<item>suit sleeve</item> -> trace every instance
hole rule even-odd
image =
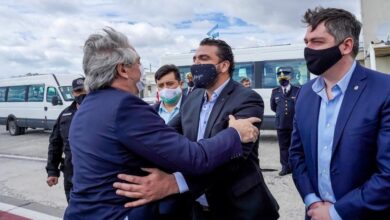
[[[273,89],[271,96],[270,103],[271,110],[274,112],[276,112],[276,106],[275,97],[275,93]]]
[[[242,150],[239,136],[237,131],[232,128],[227,129],[221,132],[213,138],[201,140],[198,142],[191,142],[185,137],[179,134],[172,128],[166,125],[162,119],[155,112],[152,108],[137,98],[130,96],[123,99],[117,111],[116,124],[116,131],[119,141],[130,150],[141,157],[169,171],[179,171],[184,174],[195,175],[203,174],[211,171],[234,158],[242,155]]]
[[[363,185],[356,188],[338,200],[335,204],[335,208],[338,214],[344,219],[352,219],[356,216],[364,216],[364,213],[368,212],[390,210],[390,93],[386,101],[381,110],[380,127],[377,138],[377,157],[376,164],[378,171],[374,174]]]
[[[175,129],[178,133],[182,134],[183,132],[181,122],[181,109],[176,116],[169,121],[168,125]]]
[[[46,169],[48,176],[54,176],[59,177],[60,173],[59,166],[62,160],[63,148],[63,140],[61,136],[60,129],[60,119],[62,116],[62,112],[59,117],[57,119],[49,139],[48,154],[47,164]]]
[[[231,176],[233,173],[238,171],[242,163],[245,163],[249,156],[253,151],[255,147],[259,145],[259,140],[254,143],[242,144],[244,153],[242,157],[227,164],[219,168],[210,174],[206,176],[198,177],[190,176],[186,175],[185,178],[190,191],[192,196],[195,198],[199,197],[204,191],[208,187],[212,185],[215,181]],[[264,108],[264,104],[262,98],[256,93],[250,90],[252,92],[241,96],[247,98],[231,113],[237,118],[245,118],[254,117],[263,118]],[[260,123],[256,123],[256,127],[260,129]]]
[[[293,180],[295,184],[298,191],[303,199],[308,195],[313,193],[316,194],[308,174],[307,167],[305,159],[305,154],[302,142],[299,128],[297,125],[297,114],[295,114],[293,121],[293,128],[291,140],[291,145],[289,151],[289,159],[292,171]],[[299,97],[299,92],[297,95],[297,100],[298,104],[296,106],[296,113],[299,103],[298,101]]]
[[[236,118],[239,119],[252,117],[256,117],[261,119],[262,120],[263,120],[264,110],[264,103],[260,95],[250,90],[252,92],[247,96],[247,99],[235,109],[233,113]],[[247,159],[249,155],[258,144],[258,139],[255,143],[251,143],[243,144],[243,155],[244,159]],[[255,123],[254,125],[259,129],[260,129],[261,125],[261,123]]]

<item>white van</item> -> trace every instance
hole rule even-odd
[[[10,135],[17,135],[24,134],[27,128],[37,128],[52,129],[57,118],[61,111],[72,103],[73,99],[72,92],[72,81],[77,78],[84,77],[80,74],[36,74],[38,75],[27,76],[23,76],[5,79],[0,79],[0,125],[6,125],[6,129],[9,131]]]

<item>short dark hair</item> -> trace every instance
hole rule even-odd
[[[302,21],[312,27],[312,31],[315,30],[318,25],[323,22],[328,31],[335,39],[336,43],[340,43],[348,37],[352,37],[353,41],[354,41],[353,52],[355,56],[358,54],[359,48],[359,37],[362,25],[356,18],[353,14],[347,11],[342,9],[332,8],[328,8],[316,7],[314,10],[308,9],[305,14]]]
[[[171,72],[173,72],[175,76],[175,79],[179,81],[180,83],[181,79],[181,78],[179,70],[175,65],[171,64],[161,66],[156,72],[155,75],[155,81],[159,80],[164,76]]]
[[[240,84],[241,83],[249,81],[250,83],[250,79],[246,77],[244,77],[240,80]]]
[[[209,38],[205,38],[200,42],[200,46],[215,46],[218,48],[218,52],[217,56],[219,57],[220,61],[224,61],[225,60],[229,61],[230,64],[229,71],[230,76],[232,76],[234,71],[234,65],[235,67],[234,60],[234,56],[231,48],[225,41],[218,39]]]

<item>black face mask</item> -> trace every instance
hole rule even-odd
[[[187,83],[188,87],[194,87],[194,82],[192,81],[190,81]]]
[[[207,89],[214,85],[217,79],[218,73],[215,65],[213,64],[195,64],[191,66],[191,71],[193,78],[194,83],[197,89],[198,88],[203,88]]]
[[[289,82],[289,80],[285,79],[280,79],[279,82],[280,85],[284,87],[288,86]]]
[[[312,73],[318,76],[321,75],[327,70],[339,61],[342,57],[342,55],[339,49],[339,45],[330,48],[319,50],[318,50],[311,49],[307,47],[304,49],[304,55],[306,62],[308,70]]]
[[[86,95],[84,94],[82,94],[76,97],[74,97],[74,101],[78,104],[79,104],[80,106],[83,101]]]

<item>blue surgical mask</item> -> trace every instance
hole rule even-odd
[[[191,66],[191,71],[193,78],[194,83],[196,88],[203,88],[207,89],[214,85],[217,79],[218,75],[218,73],[215,65],[213,64],[195,64]]]

